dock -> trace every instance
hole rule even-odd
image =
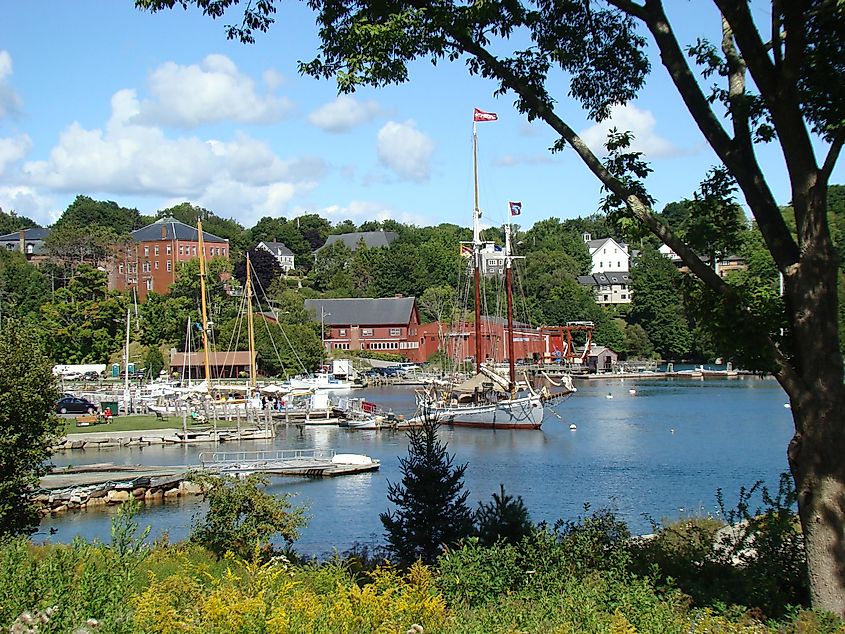
[[[118,504],[127,500],[131,494],[137,500],[154,501],[203,493],[202,488],[189,480],[190,473],[202,473],[240,477],[254,473],[275,477],[295,476],[313,478],[333,477],[377,471],[380,467],[379,461],[363,455],[338,453],[333,450],[303,449],[297,450],[206,452],[199,454],[199,464],[166,466],[97,464],[59,468],[41,478],[39,490],[32,496],[44,514],[54,514],[71,509],[79,509],[100,505]]]

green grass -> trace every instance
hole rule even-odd
[[[65,433],[127,432],[132,431],[145,431],[155,429],[181,429],[182,425],[181,417],[171,416],[166,422],[149,415],[124,415],[122,416],[114,416],[111,423],[85,426],[80,427],[76,425],[76,420],[73,416],[66,419]],[[237,427],[237,421],[218,421],[218,428],[231,427]],[[194,429],[205,426],[197,426],[188,421],[188,429]]]

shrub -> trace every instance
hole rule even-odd
[[[476,531],[479,541],[483,545],[491,545],[498,541],[517,543],[532,532],[533,528],[528,511],[521,497],[514,498],[505,493],[504,485],[500,485],[500,492],[492,494],[493,501],[485,504],[480,502],[474,516]]]
[[[271,539],[278,535],[289,545],[299,537],[298,529],[306,523],[304,508],[293,508],[288,495],[276,497],[266,493],[262,488],[268,482],[265,477],[253,474],[242,480],[227,476],[219,477],[196,475],[190,478],[202,485],[210,505],[204,518],[196,520],[189,539],[204,546],[221,558],[228,550],[243,558],[249,558],[257,547],[268,557],[272,553]]]

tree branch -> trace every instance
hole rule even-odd
[[[838,160],[842,148],[845,141],[845,132],[840,132],[834,139],[832,142],[824,163],[819,173],[819,181],[827,185],[832,172]]]

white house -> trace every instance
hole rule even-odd
[[[256,248],[260,248],[272,254],[276,259],[279,265],[285,273],[295,268],[293,252],[288,249],[285,244],[278,242],[263,241],[258,243]]]
[[[610,237],[592,240],[590,233],[584,233],[583,237],[592,259],[592,263],[591,274],[602,273],[610,271],[629,273],[629,258],[628,245],[617,241]]]

